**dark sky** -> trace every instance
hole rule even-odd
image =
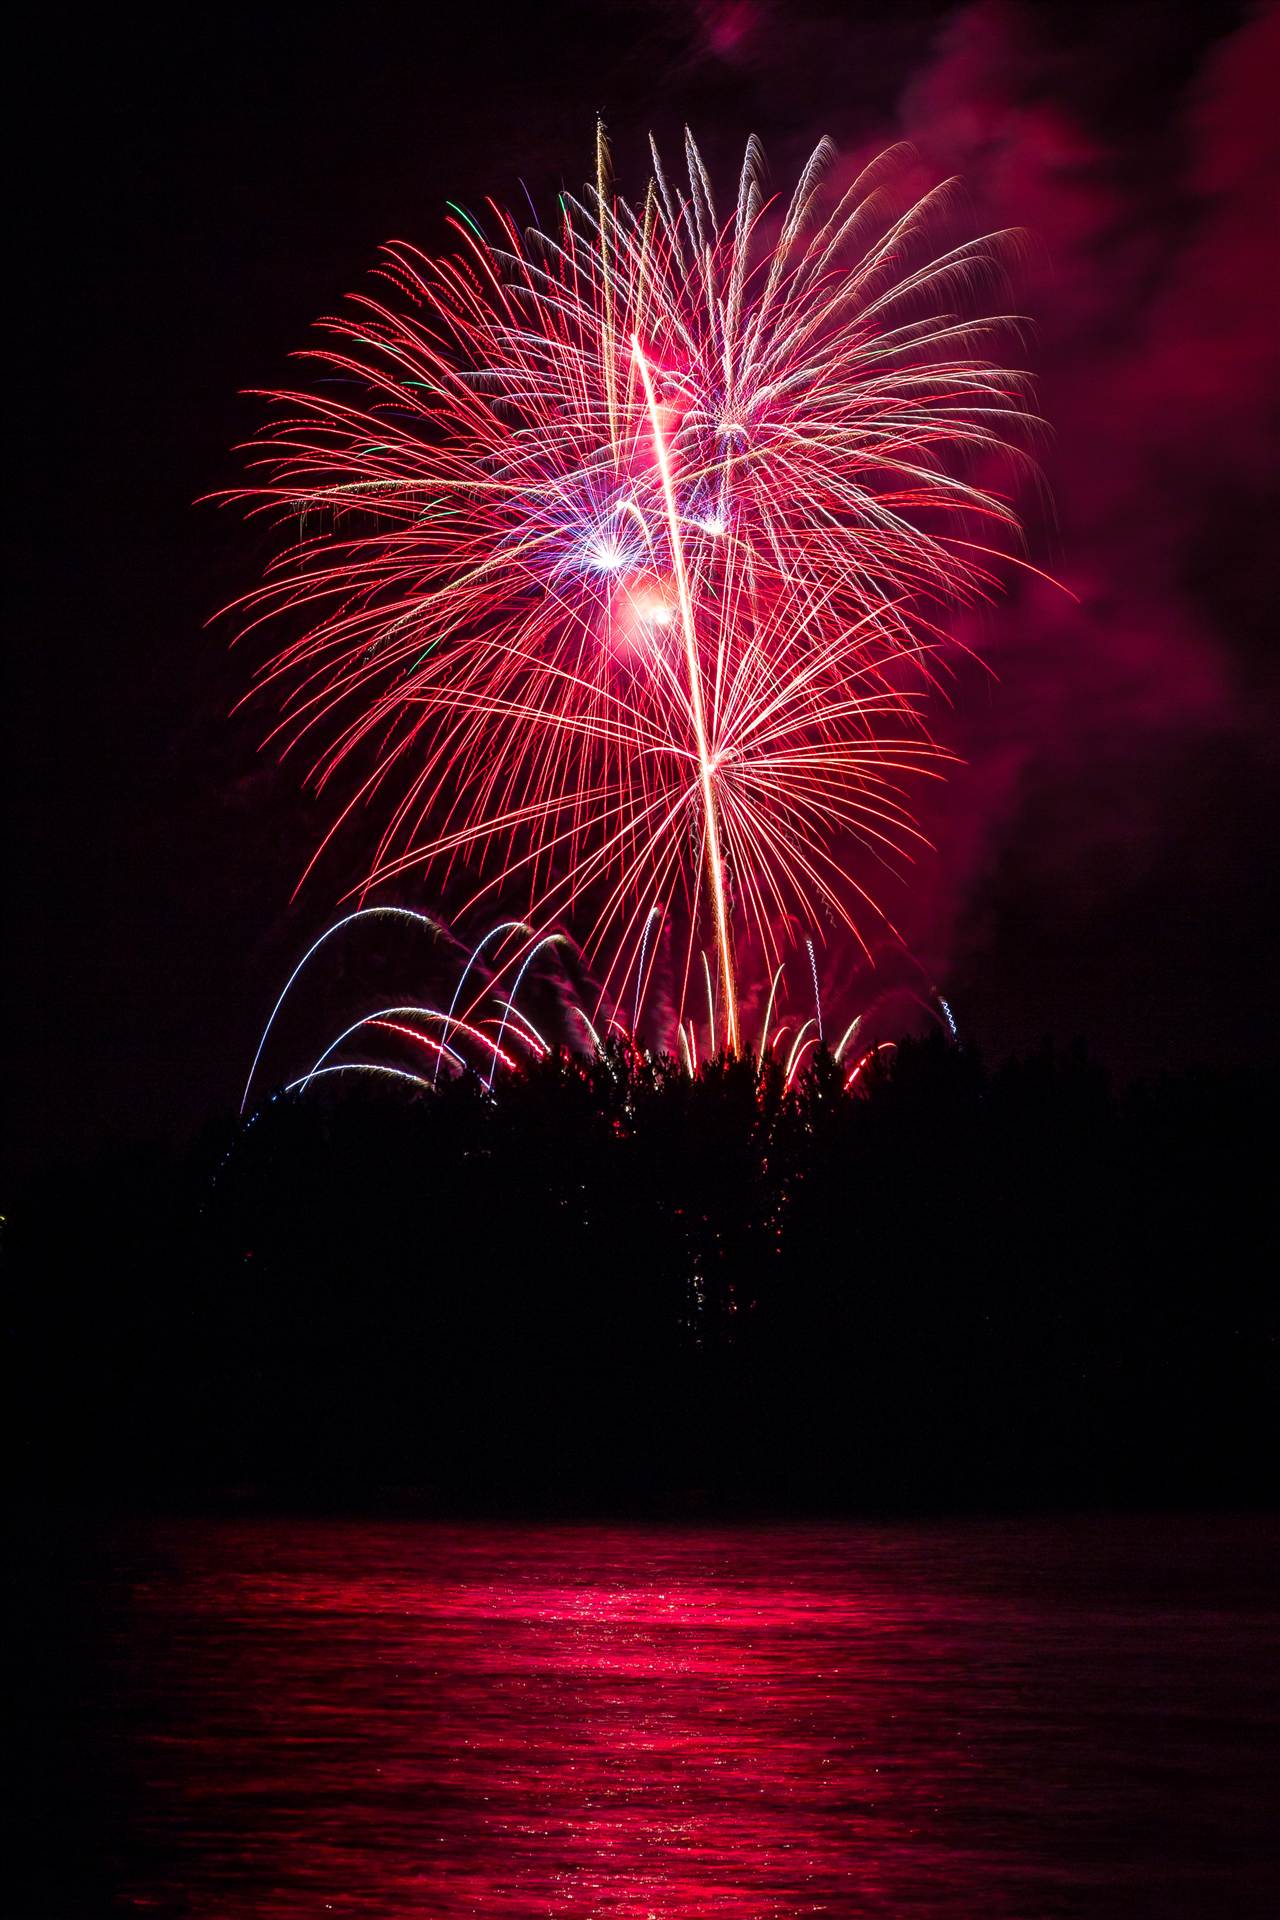
[[[1274,1056],[1275,578],[1276,270],[1277,12],[1230,6],[797,6],[778,0],[526,9],[506,19],[484,8],[170,13],[165,32],[111,11],[72,31],[55,16],[18,66],[39,126],[13,194],[34,217],[14,288],[23,338],[9,380],[31,448],[11,467],[13,819],[10,1054],[20,1167],[95,1151],[114,1139],[182,1137],[234,1101],[264,1013],[297,953],[329,919],[342,876],[288,904],[322,819],[294,776],[256,752],[265,716],[229,713],[247,672],[208,617],[255,578],[265,536],[193,500],[239,475],[230,449],[258,418],[240,388],[281,382],[287,354],[363,275],[384,238],[442,244],[444,199],[511,198],[523,180],[542,203],[589,172],[595,112],[610,123],[622,187],[642,182],[645,131],[673,143],[686,118],[726,186],[749,131],[762,135],[780,187],[824,130],[856,156],[907,133],[930,171],[965,175],[976,220],[1032,230],[1019,304],[1033,317],[1055,518],[1034,518],[1032,557],[1072,587],[1080,604],[1030,584],[966,634],[999,678],[966,669],[936,730],[967,759],[924,816],[938,849],[905,878],[893,910],[971,1032],[996,1051],[1082,1032],[1121,1076],[1184,1061]]]

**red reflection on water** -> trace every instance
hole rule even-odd
[[[132,1783],[121,1870],[133,1910],[205,1916],[601,1915],[626,1920],[761,1920],[810,1914],[959,1916],[1244,1912],[1251,1879],[1251,1729],[1276,1722],[1277,1694],[1260,1695],[1248,1650],[1262,1618],[1193,1590],[1175,1607],[1131,1537],[1077,1527],[825,1530],[460,1529],[265,1524],[183,1528],[143,1554],[120,1642],[119,1749]],[[1246,1837],[1231,1861],[1203,1841],[1215,1818],[1241,1829]],[[1202,1831],[1197,1854],[1180,1809],[1190,1792]],[[1181,1717],[1181,1748],[1169,1736],[1171,1703]]]

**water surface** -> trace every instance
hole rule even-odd
[[[85,1754],[80,1789],[96,1793],[95,1839],[117,1911],[176,1916],[433,1916],[626,1916],[628,1920],[771,1920],[810,1915],[1036,1920],[1036,1916],[1230,1916],[1279,1912],[1275,1821],[1280,1688],[1276,1528],[1264,1520],[1161,1519],[736,1528],[379,1524],[256,1520],[139,1527],[111,1541],[99,1645],[64,1736]]]

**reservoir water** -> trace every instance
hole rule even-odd
[[[1280,1613],[1278,1529],[1272,1520],[1165,1517],[854,1525],[456,1525],[267,1519],[136,1524],[110,1532],[30,1625],[32,1685],[48,1698],[35,1751],[39,1793],[61,1796],[61,1813],[36,1812],[49,1914],[89,1912],[91,1887],[109,1913],[266,1919],[605,1916],[637,1920],[787,1920],[804,1915],[1040,1920],[1040,1916],[1235,1916],[1280,1913]]]

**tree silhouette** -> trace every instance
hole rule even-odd
[[[7,1245],[10,1454],[21,1487],[180,1499],[240,1488],[270,1497],[487,1503],[585,1504],[710,1495],[723,1502],[816,1507],[1268,1498],[1273,1492],[1278,1327],[1263,1243],[1264,1087],[1254,1078],[1186,1074],[1117,1098],[1083,1050],[1045,1050],[995,1069],[938,1035],[877,1054],[856,1077],[820,1047],[789,1090],[777,1060],[719,1056],[692,1075],[615,1040],[590,1059],[555,1052],[488,1088],[469,1075],[420,1094],[400,1083],[335,1080],[270,1100],[248,1124],[209,1138],[189,1160],[129,1154],[42,1183],[19,1201]]]

